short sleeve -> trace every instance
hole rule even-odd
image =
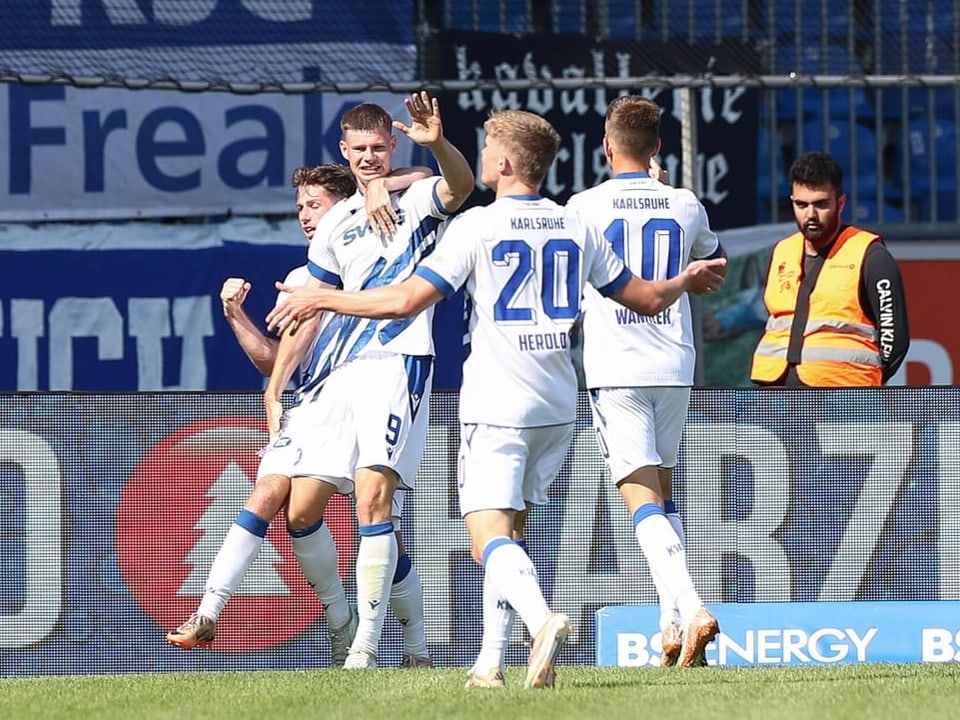
[[[477,208],[457,217],[450,221],[433,253],[421,262],[416,274],[426,279],[447,297],[462,287],[476,266],[478,258],[478,249],[482,242],[482,234],[475,228],[483,226],[479,217],[481,208]],[[446,283],[444,288],[438,282]]]

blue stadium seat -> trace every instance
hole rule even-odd
[[[920,87],[896,88],[885,88],[881,90],[881,99],[875,103],[879,115],[885,120],[906,123],[912,118],[921,117],[927,118],[931,107],[935,117],[950,120],[957,120],[957,100],[960,93],[960,86],[928,88]]]
[[[477,0],[478,30],[484,32],[522,33],[531,31],[531,21],[528,10],[528,3],[524,0]],[[464,4],[469,7],[471,3],[453,3],[456,4]],[[503,15],[501,18],[501,3],[503,7]]]
[[[802,122],[809,119],[821,117],[843,120],[849,120],[852,105],[855,118],[863,122],[871,122],[875,116],[875,109],[864,87],[844,87],[825,88],[803,87],[798,95],[796,88],[781,88],[777,90],[777,119],[783,122]]]
[[[524,0],[476,0],[476,2],[458,2],[454,0],[448,0],[449,14],[448,25],[449,29],[469,31],[519,33],[531,32],[532,28],[528,2]],[[501,19],[501,3],[505,8]]]
[[[448,29],[455,30],[474,31],[474,20],[472,4],[458,2],[451,0],[448,5],[448,13],[446,20]]]
[[[710,40],[717,38],[738,38],[750,30],[741,0],[687,0],[687,2],[660,1],[654,3],[653,25],[657,33],[669,37]]]
[[[918,117],[911,120],[908,127],[909,158],[907,170],[909,172],[911,193],[915,198],[934,192],[931,177],[932,168],[937,192],[954,192],[957,188],[957,173],[960,169],[956,163],[957,126],[955,122],[945,119],[937,119],[932,127],[926,117]],[[902,153],[897,152],[897,160],[902,162]],[[903,167],[897,170],[903,172]]]
[[[687,8],[678,4],[672,4],[661,2],[655,2],[654,7],[653,25],[657,36],[674,38],[679,37],[687,37],[689,33],[689,22]]]
[[[498,0],[477,0],[476,4],[477,8],[477,30],[483,32],[500,32],[500,10]]]
[[[950,41],[938,36],[921,33],[912,33],[903,38],[899,32],[882,36],[879,46],[881,51],[876,53],[874,73],[884,75],[904,73],[918,75],[952,74],[955,70],[956,56]],[[931,96],[925,87],[907,87],[906,92],[906,101],[900,88],[891,88],[883,90],[881,114],[886,119],[896,120],[906,116],[924,114],[932,102],[937,116],[954,117],[954,88],[936,88]]]
[[[608,0],[608,11],[609,33],[611,37],[641,38],[644,28],[637,26],[636,3],[632,0]]]
[[[932,127],[926,117],[917,117],[909,121],[907,140],[907,164],[904,168],[902,148],[896,147],[894,166],[895,177],[908,177],[910,197],[915,202],[919,220],[956,220],[958,212],[956,194],[958,186],[957,177],[958,167],[956,161],[957,125],[953,120],[937,119]],[[934,196],[937,204],[935,217],[933,211]]]
[[[717,0],[713,3],[709,0],[695,0],[695,4],[700,6],[697,13],[703,13],[705,8],[708,12],[703,19],[709,23],[710,33],[714,38],[736,38],[752,33],[753,29],[744,13],[744,3],[740,0]]]
[[[772,136],[767,125],[761,120],[758,133],[757,158],[757,192],[758,222],[772,222],[770,215],[771,198],[784,199],[789,196],[790,191],[786,181],[786,171],[783,147],[777,138]],[[771,158],[773,160],[774,174],[771,178]]]
[[[847,206],[844,214],[846,222],[864,227],[870,227],[880,222],[880,207],[875,198],[858,198],[856,203],[850,202]],[[903,208],[889,203],[883,203],[883,223],[902,223],[905,219]]]
[[[883,149],[878,147],[877,136],[871,128],[856,123],[852,124],[843,120],[832,120],[826,125],[816,119],[803,124],[803,151],[820,151],[827,152],[834,156],[845,172],[845,190],[849,195],[854,184],[854,179],[851,175],[855,153],[857,166],[855,182],[858,197],[876,195],[878,186],[877,167],[877,154]],[[888,193],[885,186],[885,194],[891,197],[896,196],[894,192]]]
[[[902,27],[901,16],[901,6],[905,6],[906,14],[907,29],[914,32],[923,26],[918,24],[922,13],[917,9],[911,10],[909,0],[874,0],[869,3],[870,10],[877,14],[874,18],[874,27],[878,21],[882,32],[899,33]],[[917,4],[914,0],[912,4]]]
[[[918,219],[922,221],[958,221],[958,210],[957,199],[955,190],[941,191],[936,193],[928,192],[920,195],[918,206]],[[935,213],[932,200],[936,196],[937,204]]]
[[[799,106],[796,88],[784,88],[777,91],[777,117],[783,121],[801,121],[805,118],[824,116],[824,105],[829,103],[828,117],[842,119],[849,118],[852,104],[855,116],[864,122],[874,117],[874,110],[864,87],[860,86],[826,89],[803,86],[799,95]],[[839,45],[829,45],[824,48],[816,45],[803,46],[783,45],[776,48],[771,69],[772,74],[784,75],[794,72],[805,75],[817,74],[826,75],[863,75],[864,71],[858,60]]]
[[[803,41],[817,47],[824,38],[831,43],[846,45],[851,36],[858,40],[869,39],[869,30],[861,24],[858,24],[853,3],[835,3],[828,7],[824,14],[821,2],[803,3],[803,13],[798,22],[793,3],[778,2],[777,0],[770,0],[762,3],[760,13],[761,29],[766,36],[771,32],[779,44],[790,44]]]
[[[778,46],[774,54],[772,73],[784,74],[794,71],[806,74],[863,74],[863,68],[859,61],[840,45],[829,45],[822,47],[816,44],[802,45],[784,44]]]
[[[879,94],[874,90],[870,90],[874,95],[874,104],[877,114],[885,120],[896,121],[900,120],[904,115],[904,107],[909,108],[911,103],[910,88],[891,87],[879,88]],[[903,90],[907,90],[907,99],[903,100]]]
[[[901,17],[901,5],[906,9],[906,30],[911,36],[928,32],[935,34],[952,34],[954,6],[954,0],[893,0],[880,0],[876,3],[872,0],[869,4],[870,9],[879,13],[880,28],[883,32],[900,33],[902,28]]]
[[[951,40],[935,34],[916,33],[903,36],[898,32],[883,34],[880,38],[874,63],[876,74],[894,74],[906,72],[912,74],[940,74],[954,72],[955,55]]]
[[[556,32],[562,34],[580,34],[585,32],[584,21],[584,3],[579,0],[552,0],[552,8],[553,26]]]

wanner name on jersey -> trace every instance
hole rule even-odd
[[[671,324],[671,308],[668,307],[658,314],[651,316],[641,315],[633,311],[626,308],[616,308],[615,311],[618,324],[622,325],[641,324],[646,324],[667,325]]]

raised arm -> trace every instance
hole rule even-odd
[[[250,283],[241,278],[228,278],[223,284],[220,294],[224,316],[242,349],[259,372],[268,377],[272,370],[278,347],[278,340],[267,336],[255,325],[243,308],[243,303],[251,287]]]
[[[407,168],[402,168],[395,170],[388,176],[381,178],[374,178],[370,182],[382,185],[387,192],[395,192],[403,190],[407,188],[414,182],[418,180],[427,178],[433,176],[433,170],[427,166],[414,166]],[[369,182],[367,186],[365,191],[369,191]]]
[[[393,127],[403,133],[414,142],[430,149],[437,161],[441,176],[437,189],[438,196],[445,209],[450,212],[456,211],[466,200],[474,188],[474,177],[470,166],[461,152],[445,138],[437,99],[430,96],[427,91],[413,94],[404,101],[411,117],[410,126],[394,120]]]

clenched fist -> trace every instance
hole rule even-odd
[[[241,278],[228,278],[223,284],[220,293],[220,297],[222,304],[225,317],[233,317],[237,310],[241,308],[246,297],[251,287],[251,283]]]

